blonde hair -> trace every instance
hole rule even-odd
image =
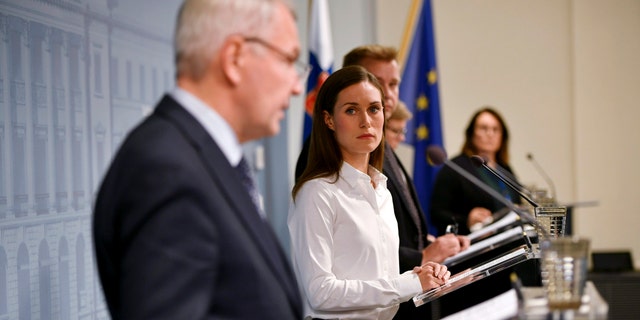
[[[413,116],[412,112],[408,109],[405,103],[401,101],[398,101],[398,103],[396,107],[391,115],[387,120],[410,120]]]

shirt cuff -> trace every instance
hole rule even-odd
[[[410,298],[422,292],[422,287],[418,275],[412,271],[406,271],[400,275],[398,283],[398,291],[402,297],[406,298]]]

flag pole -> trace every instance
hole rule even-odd
[[[403,73],[406,59],[406,56],[411,44],[415,30],[416,26],[416,22],[421,10],[424,0],[412,0],[412,2],[407,17],[401,42],[398,53],[398,62],[400,66],[401,70],[401,74]]]

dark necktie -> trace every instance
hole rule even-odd
[[[261,207],[260,200],[260,195],[254,181],[253,177],[252,172],[247,162],[243,156],[240,162],[235,168],[239,175],[240,175],[242,184],[249,193],[252,199],[254,205],[262,218],[265,218],[265,214]]]
[[[386,149],[385,153],[389,152],[389,154],[385,157],[389,162],[395,176],[396,176],[399,183],[398,187],[406,200],[407,207],[410,215],[416,225],[418,232],[418,242],[419,248],[421,251],[424,247],[424,235],[422,234],[423,230],[421,228],[419,213],[416,205],[411,194],[408,183],[411,183],[405,175],[403,171],[400,166],[399,161],[391,149]]]

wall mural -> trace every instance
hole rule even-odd
[[[160,96],[174,85],[173,55],[171,41],[178,0],[143,0],[129,1],[107,0],[0,0],[0,319],[109,319],[98,281],[92,248],[91,215],[94,194],[115,151],[129,129],[149,113]]]

